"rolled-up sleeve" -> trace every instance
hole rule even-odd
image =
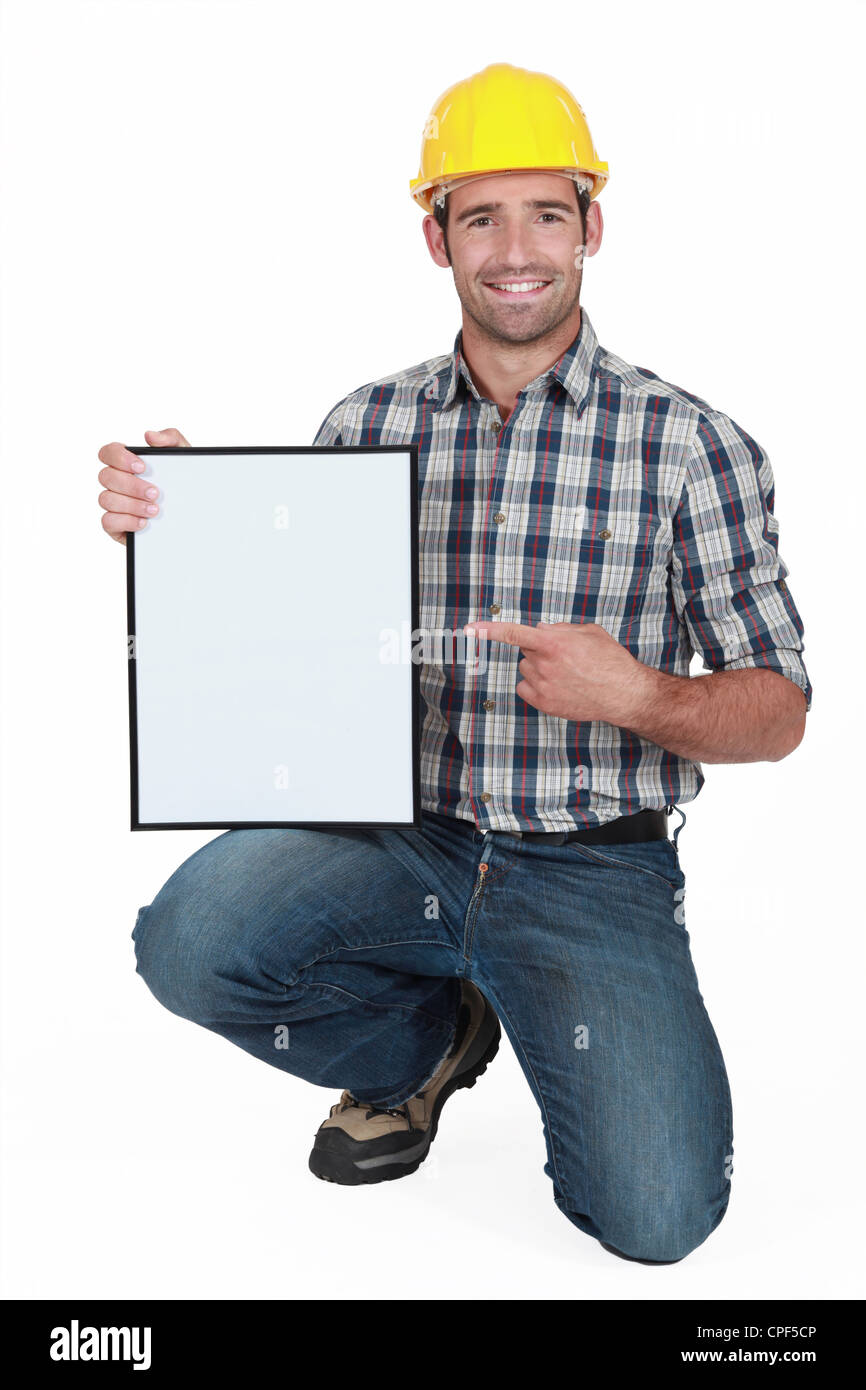
[[[770,461],[760,446],[731,420],[718,412],[701,412],[688,453],[682,492],[673,522],[671,584],[678,617],[687,630],[693,651],[701,654],[707,671],[763,667],[776,670],[804,690],[807,712],[811,708],[812,688],[802,656],[804,627],[786,582],[788,571],[778,551],[779,527],[773,512],[775,485]]]

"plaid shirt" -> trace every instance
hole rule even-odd
[[[521,390],[505,424],[492,400],[480,395],[466,367],[459,331],[452,351],[356,389],[333,408],[317,432],[315,445],[417,444],[420,494],[420,617],[422,629],[461,631],[464,623],[488,617],[530,625],[561,622],[600,624],[642,664],[687,677],[693,652],[701,653],[705,670],[769,667],[801,686],[811,707],[811,685],[801,656],[803,625],[785,581],[788,571],[779,554],[773,476],[768,456],[737,424],[702,400],[601,348],[584,307],[579,334],[555,364]],[[433,660],[422,665],[421,783],[423,809],[473,820],[480,829],[560,831],[598,825],[622,815],[693,800],[705,781],[700,765],[606,721],[569,721],[540,712],[515,695],[521,651],[493,640],[487,644],[487,669]]]

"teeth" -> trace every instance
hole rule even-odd
[[[542,281],[499,284],[494,283],[492,287],[514,293],[521,293],[530,291],[540,287],[548,282]]]

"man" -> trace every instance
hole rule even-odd
[[[652,1264],[681,1260],[720,1223],[729,1199],[733,1146],[731,1104],[723,1057],[699,992],[684,922],[684,877],[666,814],[701,791],[701,762],[779,761],[800,743],[812,690],[801,656],[803,627],[784,580],[768,456],[739,426],[703,401],[602,349],[580,299],[583,259],[599,251],[604,224],[596,198],[607,177],[576,100],[553,78],[498,64],[448,89],[428,119],[413,196],[425,210],[424,233],[435,264],[451,268],[463,313],[453,351],[353,391],[326,416],[316,445],[418,444],[420,466],[421,620],[425,632],[472,630],[487,646],[488,662],[430,661],[423,667],[422,830],[246,830],[225,832],[193,855],[138,914],[134,932],[139,972],[164,1005],[292,1074],[344,1090],[318,1131],[309,1165],[320,1178],[351,1185],[406,1177],[425,1159],[448,1096],[474,1084],[496,1054],[502,1021],[541,1110],[556,1204],[574,1224],[621,1258]],[[115,443],[101,450],[105,529],[120,539],[146,516],[147,500],[130,452]],[[146,435],[150,444],[186,443],[175,430]],[[699,652],[710,676],[689,677],[692,653]]]

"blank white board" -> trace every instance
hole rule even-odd
[[[127,533],[127,583],[132,829],[284,827],[420,826],[419,667],[413,660],[395,659],[393,636],[418,627],[417,447],[129,448],[149,466],[140,476],[160,487],[160,514],[139,531]]]

